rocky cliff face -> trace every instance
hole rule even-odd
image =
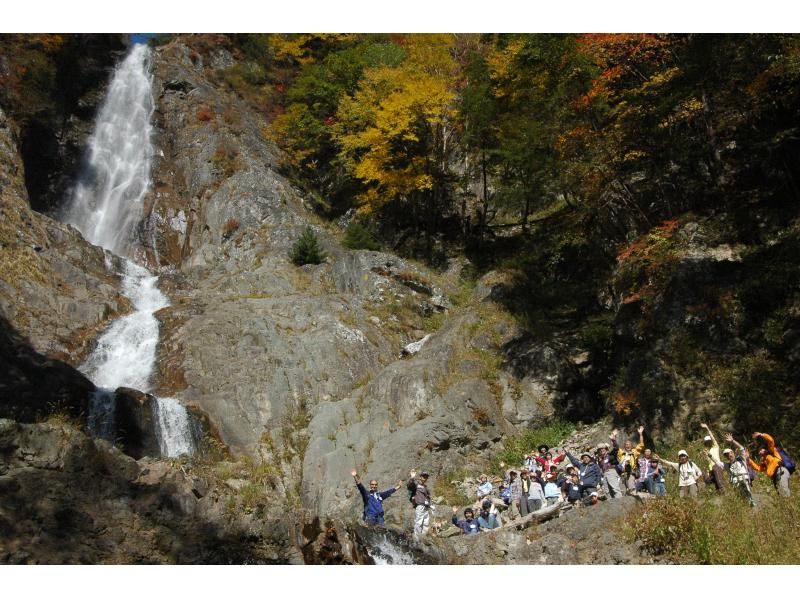
[[[14,122],[20,154],[26,165],[25,182],[30,204],[36,211],[50,213],[56,210],[75,183],[85,151],[86,141],[92,130],[95,114],[104,96],[104,90],[114,66],[126,50],[126,36],[122,34],[7,34],[0,39],[0,104]]]
[[[388,254],[345,251],[337,243],[335,230],[328,230],[305,208],[302,194],[274,169],[276,151],[260,134],[266,123],[242,101],[209,78],[233,61],[224,49],[200,58],[179,40],[156,50],[154,60],[159,158],[154,174],[155,186],[146,227],[156,240],[150,261],[163,267],[172,306],[158,313],[162,326],[159,391],[201,406],[219,426],[224,440],[237,450],[261,454],[280,464],[300,503],[315,513],[332,514],[352,511],[357,502],[348,473],[354,466],[387,480],[404,476],[413,465],[439,470],[490,454],[505,433],[553,415],[553,400],[565,395],[569,387],[548,372],[527,370],[520,376],[505,368],[501,348],[521,333],[491,302],[467,291],[461,306],[455,307],[447,295],[463,292],[457,265],[444,277]],[[314,228],[330,258],[323,265],[298,268],[287,259],[292,245],[309,223]],[[431,333],[419,354],[401,359],[402,347]],[[562,359],[551,356],[543,359],[551,365]]]
[[[130,310],[129,302],[119,292],[119,279],[115,272],[114,258],[85,242],[77,231],[30,209],[25,185],[23,164],[11,126],[4,112],[0,109],[0,322],[4,371],[0,404],[0,414],[28,421],[39,415],[64,409],[76,417],[88,413],[89,394],[94,388],[91,382],[73,368],[85,357],[98,333],[112,319]]]
[[[119,279],[113,257],[85,242],[76,230],[31,210],[24,182],[24,168],[9,121],[0,109],[0,198],[0,312],[19,333],[27,337],[35,350],[74,364],[79,363],[86,354],[92,340],[108,321],[130,310],[129,301],[119,294]]]

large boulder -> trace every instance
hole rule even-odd
[[[133,389],[120,387],[115,392],[115,411],[114,415],[115,439],[127,454],[137,459],[147,456],[161,456],[157,425],[156,400],[154,396]]]

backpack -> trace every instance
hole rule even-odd
[[[406,486],[408,494],[408,501],[414,510],[416,506],[414,501],[414,497],[416,493],[416,482],[410,482]]]
[[[756,472],[751,466],[748,460],[743,457],[744,456],[738,455],[735,460],[741,462],[745,466],[749,480],[750,484],[752,484],[756,477]]]
[[[783,465],[789,472],[790,474],[794,473],[796,468],[796,464],[794,460],[788,455],[784,449],[776,445],[776,451],[780,457]]]

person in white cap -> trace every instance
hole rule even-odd
[[[675,463],[662,458],[660,461],[676,470],[679,475],[679,494],[682,498],[687,496],[696,497],[698,493],[697,481],[702,477],[702,472],[697,465],[690,460],[688,454],[684,449],[678,452],[679,463]]]
[[[723,476],[724,470],[724,465],[720,457],[720,448],[717,442],[707,424],[701,423],[700,425],[707,433],[703,440],[705,449],[705,453],[709,463],[709,472],[705,479],[706,483],[713,483],[718,492],[722,492],[724,488]]]
[[[725,467],[728,472],[730,481],[732,486],[739,491],[742,496],[747,499],[751,507],[755,506],[747,463],[748,453],[744,446],[739,443],[733,438],[732,434],[726,434],[725,439],[735,445],[737,449],[738,455],[735,454],[733,449],[727,448],[723,451],[723,455],[727,458],[728,462]]]

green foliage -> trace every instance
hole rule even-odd
[[[602,312],[602,313],[588,318],[583,324],[580,329],[581,340],[585,347],[595,354],[609,351],[612,347],[614,331],[613,327],[614,323],[613,312]]]
[[[295,265],[300,266],[308,264],[320,264],[327,258],[326,254],[320,246],[316,235],[311,227],[307,226],[301,236],[294,245],[289,255],[290,259]]]
[[[446,504],[452,506],[471,505],[474,500],[470,497],[466,496],[463,492],[461,486],[457,486],[454,482],[459,482],[467,478],[474,477],[475,473],[463,468],[446,472],[441,476],[436,485],[436,495],[444,498]]]
[[[511,466],[521,466],[527,454],[542,444],[552,447],[558,444],[575,431],[575,426],[569,422],[557,420],[540,428],[529,429],[514,437],[506,438],[504,442],[505,448],[498,456],[496,460],[501,461]]]
[[[628,515],[623,529],[627,540],[642,542],[645,549],[656,555],[662,555],[677,563],[731,565],[795,564],[800,561],[800,536],[796,523],[800,514],[800,501],[796,494],[789,498],[782,498],[774,494],[757,495],[757,508],[753,509],[733,491],[722,496],[702,497],[695,501],[672,496],[646,501],[643,506]]]
[[[350,249],[356,250],[360,249],[378,251],[381,249],[380,245],[375,239],[367,227],[357,222],[352,222],[347,227],[343,241],[343,245]]]
[[[264,85],[267,81],[267,72],[265,68],[256,62],[247,62],[243,63],[239,63],[226,70],[223,76],[226,83],[235,89],[241,89],[247,86],[257,86]]]

